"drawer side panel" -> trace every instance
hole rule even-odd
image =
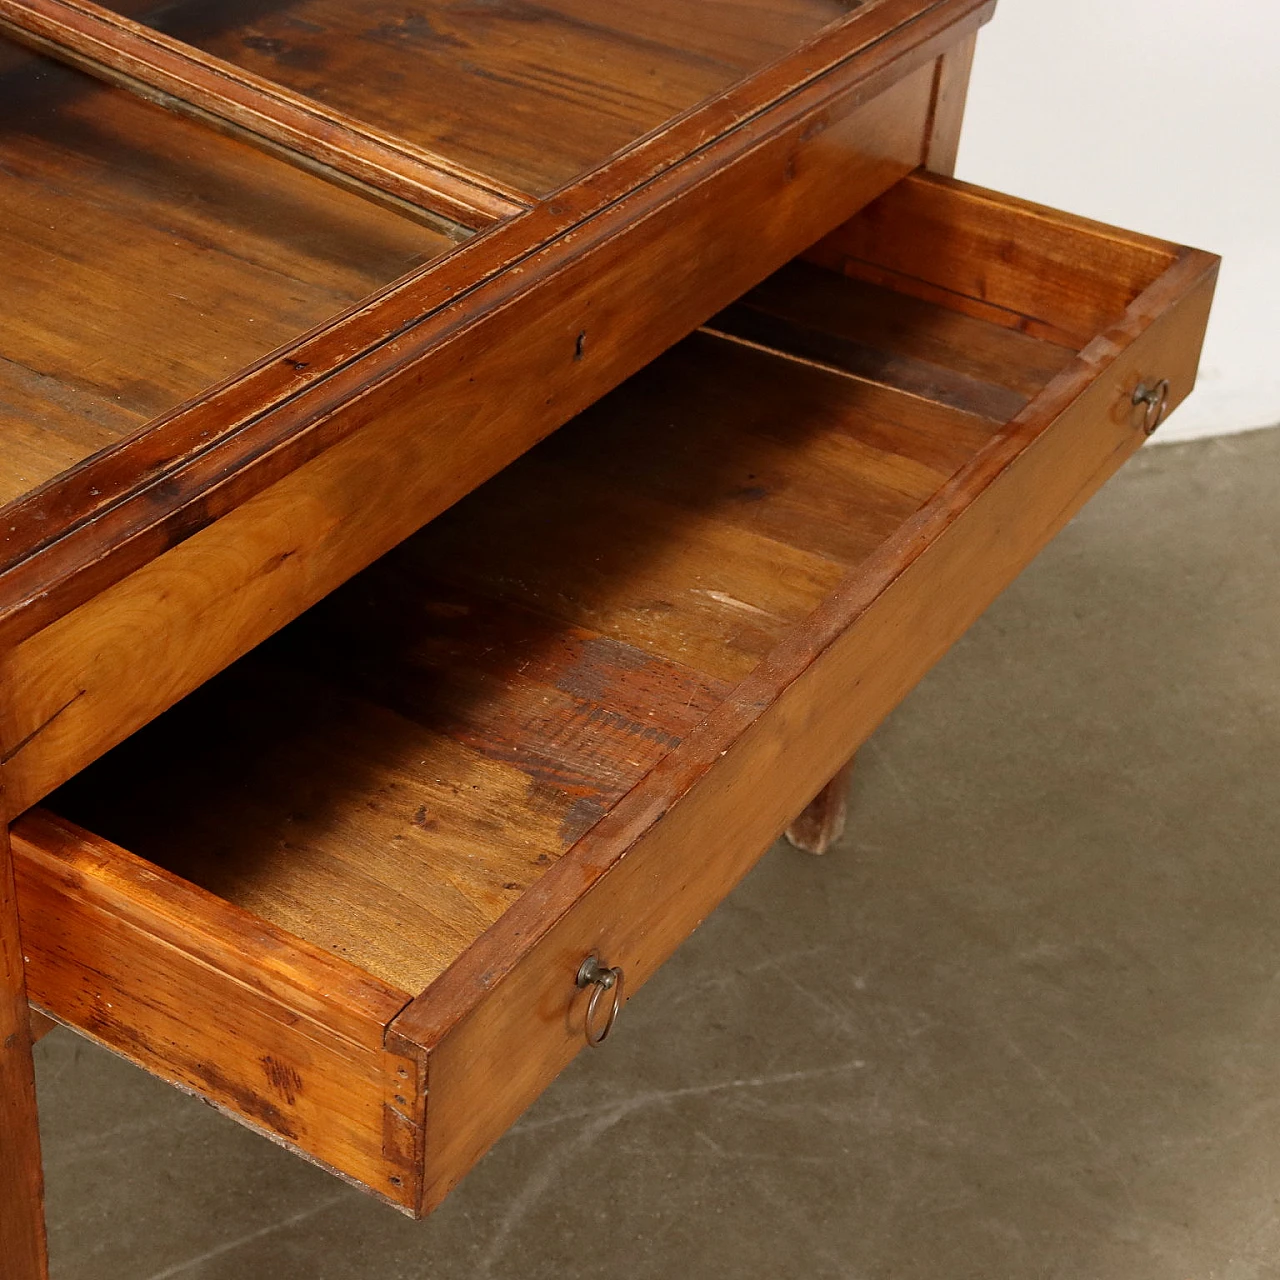
[[[1129,399],[1140,378],[1169,377],[1177,401],[1192,387],[1216,273],[1208,255],[1190,254],[1134,303],[1123,325],[1095,339],[1076,362],[851,581],[708,722],[704,733],[671,756],[527,898],[527,916],[514,912],[396,1022],[390,1042],[430,1048],[424,1209],[432,1209],[583,1045],[583,1001],[572,981],[580,961],[592,951],[625,968],[630,991],[642,983],[731,889],[832,774],[1077,509],[1142,442]],[[537,912],[552,920],[564,913],[527,951]]]

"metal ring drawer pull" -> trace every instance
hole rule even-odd
[[[596,1047],[603,1043],[610,1033],[615,1023],[623,1001],[624,975],[622,967],[607,967],[602,965],[597,955],[591,954],[582,962],[576,976],[576,984],[579,989],[592,988],[586,1011],[585,1024],[585,1034],[588,1045]],[[606,993],[610,996],[607,1014],[600,1025],[600,1005]]]
[[[1168,379],[1162,379],[1150,386],[1141,381],[1133,392],[1132,402],[1135,407],[1140,405],[1144,406],[1142,418],[1142,428],[1145,435],[1150,436],[1160,424],[1167,410],[1170,393],[1170,384]]]

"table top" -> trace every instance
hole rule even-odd
[[[289,407],[324,385],[332,408],[385,375],[390,346],[411,331],[418,350],[510,296],[513,272],[524,287],[575,253],[574,231],[673,169],[703,161],[711,145],[859,57],[870,75],[945,23],[991,7],[991,0],[682,0],[633,7],[595,0],[469,5],[432,0],[415,8],[327,1],[150,4],[120,0],[108,9],[83,0],[0,0],[0,237],[6,280],[0,350],[0,624],[19,637],[84,598],[86,587],[52,608],[60,583],[113,556],[131,530],[183,512],[163,545],[191,534],[208,517],[194,511],[211,483],[250,464],[230,442],[269,419],[276,444],[300,431]],[[155,549],[119,560],[117,578],[155,554]],[[39,620],[13,623],[38,601]],[[92,591],[111,581],[100,567]]]

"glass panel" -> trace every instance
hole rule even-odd
[[[443,236],[217,132],[0,39],[0,502],[10,501],[452,246]]]
[[[144,0],[113,0],[116,10],[381,129],[535,195],[555,190],[668,120],[792,49],[823,26],[848,14],[860,0],[538,0],[420,0],[414,7],[377,0],[176,0],[159,6]]]

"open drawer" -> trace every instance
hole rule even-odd
[[[916,175],[241,661],[74,779],[13,827],[30,997],[45,1011],[410,1211],[429,1211],[585,1042],[588,1002],[607,1005],[620,991],[578,987],[581,963],[594,954],[634,991],[726,893],[932,663],[1192,386],[1217,260],[944,180]]]

